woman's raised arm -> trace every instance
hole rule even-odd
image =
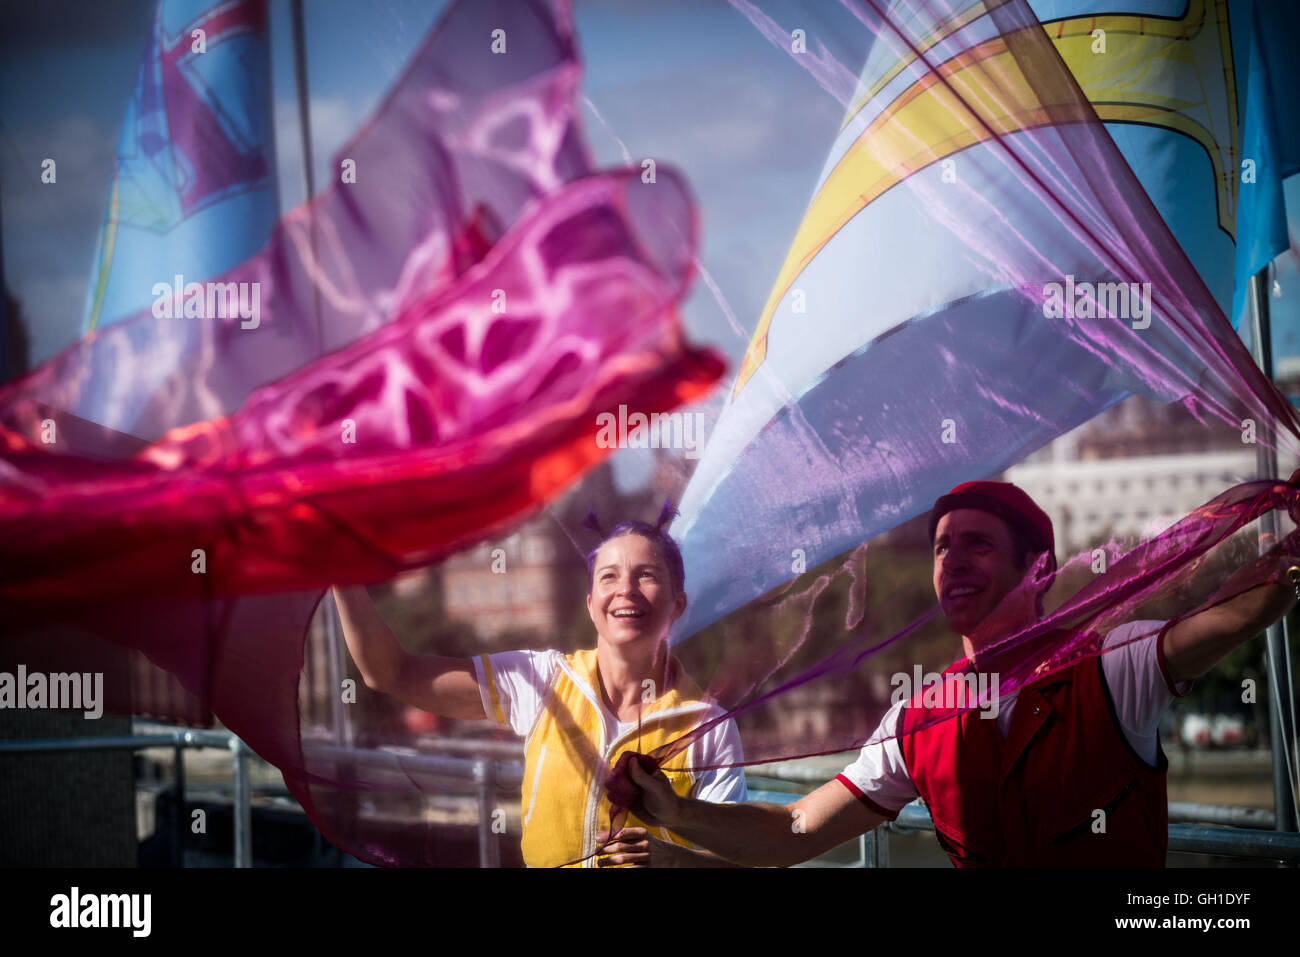
[[[461,719],[484,719],[485,715],[472,662],[468,659],[415,654],[406,651],[383,620],[364,586],[333,587],[347,647],[368,688],[391,695],[412,706],[446,717]]]

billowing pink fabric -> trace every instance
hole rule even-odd
[[[688,288],[696,247],[695,210],[682,178],[662,165],[650,184],[636,171],[593,172],[576,124],[575,101],[580,72],[567,13],[540,2],[474,2],[452,6],[372,119],[338,154],[333,169],[352,163],[356,174],[285,216],[262,252],[218,281],[260,284],[260,317],[156,318],[151,310],[100,331],[0,391],[0,596],[5,609],[2,663],[38,671],[107,670],[108,708],[182,718],[210,711],[283,772],[287,784],[327,835],[369,861],[437,864],[439,848],[416,820],[414,837],[362,819],[351,793],[379,787],[372,773],[305,756],[300,737],[298,688],[306,624],[326,585],[382,581],[488,536],[535,511],[609,453],[596,442],[598,414],[625,404],[650,414],[702,396],[724,371],[720,356],[684,343],[676,311]],[[123,657],[130,648],[174,676],[194,700],[182,707],[130,682]],[[201,322],[201,345],[181,359],[176,329]],[[490,49],[495,29],[506,30],[508,54]]]

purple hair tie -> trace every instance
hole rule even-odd
[[[662,531],[665,525],[678,515],[679,511],[671,500],[665,499],[655,526],[656,531]]]
[[[607,536],[593,508],[589,508],[586,517],[582,523],[582,527],[594,532],[603,539]]]

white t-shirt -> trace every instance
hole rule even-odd
[[[523,650],[492,654],[488,656],[502,714],[506,723],[517,734],[525,738],[530,735],[540,714],[545,694],[563,654],[555,650],[535,651]],[[740,736],[734,720],[728,719],[718,723],[689,744],[688,765],[738,764],[744,760]],[[700,771],[694,781],[691,797],[716,803],[747,801],[748,794],[743,769],[738,766]],[[602,705],[601,710],[608,742],[630,733],[634,742],[637,722],[618,722]],[[484,714],[495,721],[494,709],[490,699],[489,680],[484,674],[481,655],[473,658]],[[720,714],[722,710],[714,706],[700,715],[701,723]]]
[[[1171,684],[1164,670],[1158,644],[1163,621],[1134,621],[1108,632],[1102,648],[1131,642],[1101,655],[1104,678],[1125,736],[1135,753],[1153,768],[1157,765],[1159,723],[1172,699],[1189,693],[1192,683]],[[904,701],[891,706],[868,744],[842,774],[868,801],[893,815],[919,796],[910,776],[897,738]],[[999,698],[998,727],[1005,741],[1019,690]],[[1148,637],[1130,640],[1148,632]]]

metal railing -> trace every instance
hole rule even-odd
[[[311,759],[397,771],[435,774],[464,784],[457,793],[475,796],[478,810],[477,835],[480,867],[500,866],[500,835],[492,831],[494,799],[499,793],[517,793],[522,783],[521,744],[435,737],[428,746],[472,756],[466,757],[421,753],[411,748],[389,749],[347,747],[303,739],[303,754]],[[229,750],[233,759],[234,867],[251,867],[251,786],[247,747],[234,733],[137,725],[146,733],[115,737],[46,739],[0,742],[0,756],[102,750],[143,750],[162,747],[174,749],[178,806],[175,854],[185,840],[185,784],[183,750],[203,748]],[[1169,850],[1300,864],[1300,833],[1275,830],[1274,814],[1271,810],[1177,802],[1169,802]],[[858,859],[844,867],[889,867],[889,834],[935,830],[929,813],[918,800],[904,807],[897,818],[858,838]],[[799,785],[821,785],[826,775],[812,768],[768,766],[759,777]],[[751,791],[751,799],[790,804],[803,795],[795,792]]]
[[[1282,862],[1292,865],[1300,864],[1300,833],[1275,830],[1275,815],[1273,810],[1169,801],[1169,850],[1174,851]],[[857,860],[845,866],[856,867],[889,867],[889,835],[934,830],[933,820],[922,802],[916,800],[905,806],[894,822],[886,822],[859,838]],[[765,768],[758,777],[800,785],[825,783],[825,773],[809,767],[787,766]],[[804,795],[795,792],[751,791],[751,801],[758,795],[770,803],[792,803]]]
[[[430,746],[477,754],[475,757],[448,757],[417,752],[413,749],[375,749],[346,747],[303,740],[303,756],[343,764],[354,764],[397,771],[435,774],[466,782],[462,793],[474,794],[478,802],[477,830],[480,867],[492,868],[500,866],[500,838],[491,828],[496,796],[499,792],[517,793],[523,782],[523,765],[514,761],[500,761],[499,757],[522,755],[522,745],[496,742],[475,742],[449,738],[432,740]],[[484,750],[496,754],[483,754]]]
[[[1175,823],[1172,819],[1173,807],[1171,803],[1171,822],[1169,826],[1169,850],[1222,856],[1279,861],[1294,864],[1300,862],[1300,833],[1183,823]],[[915,830],[934,831],[933,822],[927,810],[917,801],[902,808],[896,821],[886,823],[878,840],[886,849],[873,853],[887,857],[888,832],[906,833]],[[1213,815],[1222,812],[1249,812],[1253,809],[1188,804],[1183,802],[1185,808],[1200,816],[1194,809],[1204,808]],[[868,852],[863,849],[861,866],[889,866],[872,864]]]
[[[248,769],[249,748],[231,732],[159,728],[144,734],[88,738],[55,738],[0,742],[0,755],[42,754],[105,750],[123,750],[136,751],[169,746],[174,750],[179,813],[175,816],[176,837],[173,860],[179,867],[184,865],[179,853],[185,839],[184,794],[185,785],[183,753],[185,749],[211,748],[227,750],[232,754],[233,774],[233,795],[232,804],[234,843],[233,855],[235,867],[251,867],[251,794]]]

